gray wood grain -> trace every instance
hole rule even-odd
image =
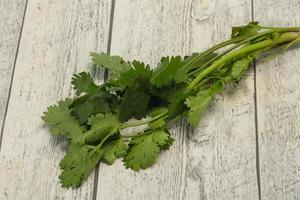
[[[237,88],[233,88],[218,96],[205,116],[197,130],[191,130],[185,122],[174,124],[171,131],[176,141],[169,151],[163,152],[156,165],[144,171],[136,172],[125,169],[120,161],[112,166],[100,164],[97,199],[109,199],[113,200],[126,199],[163,199],[252,199],[258,199],[256,176],[254,104],[254,91],[253,74],[251,70],[241,82]],[[233,24],[238,25],[246,23],[251,20],[251,1],[236,1],[206,0],[200,1],[184,0],[170,0],[164,1],[154,0],[117,0],[113,28],[111,53],[121,55],[128,59],[140,59],[154,66],[161,56],[177,54],[184,55],[199,51],[230,37],[230,29]]]
[[[50,136],[48,129],[44,126],[40,118],[47,106],[67,97],[73,94],[70,82],[73,73],[83,70],[87,70],[89,66],[89,52],[95,50],[106,51],[108,38],[111,4],[111,0],[83,0],[79,1],[57,0],[48,1],[40,0],[30,0],[28,4],[15,72],[6,120],[0,157],[0,199],[19,199],[30,200],[53,199],[92,199],[94,180],[93,173],[80,189],[72,190],[62,189],[58,179],[60,173],[59,163],[65,153],[65,146],[63,142]],[[98,78],[102,79],[104,74],[99,74]]]
[[[299,65],[300,51],[298,47],[269,62],[259,62],[257,68],[257,106],[260,161],[261,189],[262,199],[300,199],[300,126],[299,122],[300,116],[300,91],[299,87],[300,83],[300,63]],[[273,0],[268,1],[254,0],[254,18],[267,26],[300,26],[300,2],[296,0],[287,1]]]
[[[17,48],[19,40],[21,29],[24,12],[25,8],[26,0],[1,0],[0,3],[0,130],[1,130],[7,104],[8,97],[11,80]],[[1,141],[1,134],[0,139]]]

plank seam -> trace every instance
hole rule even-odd
[[[256,168],[257,180],[258,196],[259,200],[261,200],[261,189],[260,170],[260,165],[259,146],[259,140],[258,127],[258,123],[257,104],[257,81],[256,77],[257,73],[256,68],[256,61],[255,58],[253,62],[254,74],[254,103],[255,121],[255,140],[256,145],[255,149],[256,153]],[[251,7],[252,21],[254,21],[254,0],[251,0]]]
[[[107,54],[110,54],[111,50],[112,33],[113,29],[114,12],[115,8],[115,0],[112,0],[110,16],[109,30],[108,37],[107,50]],[[93,189],[93,194],[92,199],[95,200],[97,199],[98,185],[99,171],[99,167],[100,163],[98,163],[95,168],[94,184]],[[104,74],[104,84],[107,81],[108,77],[108,73],[109,73],[107,69],[105,69]]]
[[[27,8],[28,0],[26,0],[24,8],[24,11],[21,25],[20,32],[17,44],[17,47],[13,64],[12,74],[11,76],[9,88],[8,95],[6,103],[6,106],[4,114],[3,121],[0,134],[0,151],[1,153],[2,142],[4,131],[5,124],[8,110],[9,103],[11,95],[11,93],[14,77],[15,72],[15,68],[19,51],[20,43],[23,31],[23,29],[25,18]]]
[[[115,0],[112,0],[111,10],[110,17],[109,32],[108,38],[107,53],[110,54],[111,52],[112,35],[113,27],[114,14],[115,6]],[[106,82],[108,78],[109,73],[108,69],[105,69],[104,76],[104,82]]]
[[[261,188],[260,171],[260,164],[259,147],[259,140],[258,127],[258,123],[257,106],[257,95],[256,88],[257,90],[256,73],[256,62],[254,59],[253,63],[254,73],[254,98],[255,116],[255,129],[256,147],[256,166],[257,182],[258,192],[259,200],[261,200]]]

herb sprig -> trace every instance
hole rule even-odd
[[[110,56],[104,53],[91,53],[91,60],[96,66],[105,68],[110,70],[110,79],[102,85],[97,85],[89,73],[83,72],[74,75],[72,82],[76,94],[75,98],[60,101],[55,105],[48,107],[42,118],[49,127],[52,135],[66,138],[70,142],[66,155],[60,164],[62,171],[60,178],[63,187],[78,187],[89,175],[99,161],[112,165],[117,158],[122,158],[126,168],[137,170],[148,168],[155,163],[160,152],[169,148],[174,140],[168,130],[168,124],[185,116],[191,125],[197,126],[203,114],[213,99],[214,95],[223,91],[228,84],[238,82],[255,58],[267,52],[272,56],[299,42],[300,38],[300,28],[295,27],[287,28],[261,27],[257,22],[252,22],[247,25],[238,27],[233,27],[231,39],[215,46],[202,53],[196,53],[183,58],[179,56],[163,57],[153,71],[148,64],[138,61],[129,62],[118,56]],[[138,133],[129,135],[125,134],[123,130],[132,127],[138,127],[142,125],[147,127]]]

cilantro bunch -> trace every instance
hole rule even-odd
[[[91,53],[92,62],[97,66],[107,68],[110,72],[110,79],[102,85],[97,85],[89,73],[83,72],[74,75],[72,82],[77,97],[60,101],[55,105],[48,107],[42,118],[49,127],[52,135],[66,138],[69,142],[67,153],[60,165],[62,172],[60,178],[63,187],[78,187],[89,175],[99,161],[112,165],[117,158],[122,158],[126,168],[137,170],[148,168],[155,163],[160,152],[168,149],[174,140],[168,130],[168,124],[186,116],[190,125],[197,126],[204,112],[211,102],[214,95],[224,90],[228,84],[238,82],[253,60],[262,54],[268,57],[276,55],[300,41],[300,28],[276,28],[259,26],[257,22],[252,22],[247,25],[233,28],[231,39],[215,46],[202,53],[196,53],[183,58],[179,56],[163,57],[153,71],[148,64],[138,61],[129,62],[118,56],[110,56],[104,53]],[[125,129],[132,127],[139,127],[144,126],[142,131],[128,135],[124,133]]]

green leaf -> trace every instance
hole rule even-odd
[[[131,64],[132,68],[120,74],[119,78],[114,80],[110,80],[109,83],[114,86],[121,87],[131,87],[136,85],[137,84],[150,84],[148,83],[152,76],[152,70],[151,70],[149,65],[145,65],[143,62],[133,61]]]
[[[97,114],[96,116],[92,116],[88,119],[88,123],[87,124],[91,126],[90,130],[84,133],[84,134],[79,137],[75,138],[71,143],[83,145],[84,144],[88,144],[93,145],[98,143],[104,139],[107,135],[112,135],[117,132],[120,127],[121,124],[118,119],[116,115],[111,114],[113,113],[108,113],[106,114]]]
[[[138,136],[132,139],[130,146],[126,155],[123,160],[125,166],[134,170],[146,169],[147,168],[153,165],[156,161],[159,153],[161,149],[169,148],[167,147],[171,145],[171,144],[173,140],[171,139],[170,138],[169,134],[164,131],[158,130],[145,135]]]
[[[71,115],[70,105],[73,101],[70,99],[66,99],[66,100],[58,102],[58,105],[49,106],[47,110],[42,117],[42,120],[49,126],[50,130],[51,133],[56,136],[64,136],[68,138],[73,138],[78,136],[82,134],[85,130],[85,128],[81,126],[80,125],[76,119]]]
[[[232,33],[231,37],[234,38],[240,36],[242,36],[254,33],[257,33],[263,28],[258,25],[260,23],[256,22],[250,22],[250,23],[244,26],[233,27],[232,29]]]
[[[169,148],[172,144],[174,141],[174,140],[170,135],[169,131],[166,129],[161,129],[157,131],[153,134],[153,141],[159,146],[161,150],[165,150],[169,149]]]
[[[208,89],[198,92],[196,96],[188,97],[185,103],[189,108],[189,110],[187,114],[188,116],[188,122],[195,127],[196,126],[198,125],[203,113],[211,102],[214,95],[215,94],[223,89],[223,84],[219,81],[214,84]]]
[[[97,85],[94,82],[90,74],[85,72],[82,72],[78,74],[74,74],[71,84],[72,83],[74,87],[74,90],[76,90],[76,95],[78,96],[82,93],[92,93],[97,89]]]
[[[148,91],[152,94],[150,95],[157,97],[165,102],[169,103],[173,102],[177,97],[179,93],[180,95],[186,88],[186,84],[182,83],[178,84],[173,83],[173,84],[166,86],[158,87],[160,88],[155,87],[149,88],[152,90]]]
[[[127,89],[122,100],[120,110],[119,117],[122,122],[126,121],[133,117],[137,119],[141,119],[141,118],[146,116],[146,113],[150,99],[150,95],[146,93],[143,85],[137,85],[135,86]]]
[[[149,82],[152,75],[152,71],[151,71],[149,66],[139,62],[133,60],[132,64],[133,68],[121,74],[120,78],[113,83],[112,84],[119,86],[127,87],[125,91],[124,95],[121,101],[119,113],[119,117],[121,121],[126,121],[133,117],[139,119],[145,116],[148,106],[150,100],[150,96],[148,93],[150,82]]]
[[[232,66],[231,73],[231,77],[234,79],[232,80],[238,81],[240,80],[242,76],[248,68],[250,64],[254,59],[252,56],[248,56],[246,57],[245,57],[234,62]]]
[[[158,87],[160,87],[166,85],[170,85],[174,80],[177,84],[178,83],[184,82],[188,80],[188,76],[187,74],[188,70],[184,68],[182,68],[185,64],[182,60],[180,56],[175,56],[177,57],[170,57],[172,58],[167,57],[163,57],[159,65],[154,72],[151,81],[152,84]]]
[[[101,160],[110,165],[113,164],[116,159],[125,155],[128,148],[128,145],[124,142],[125,141],[121,138],[115,140],[107,142],[103,145],[101,149],[103,150],[103,155],[101,159]]]
[[[108,128],[113,130],[114,133],[115,131],[115,130],[119,128],[120,124],[121,124],[118,119],[117,116],[111,113],[107,113],[105,114],[98,114],[95,116],[91,116],[88,120],[88,125],[90,125],[92,126],[91,129],[106,129]]]
[[[91,59],[95,65],[101,66],[107,69],[111,70],[112,73],[117,73],[117,74],[127,70],[130,68],[130,65],[123,60],[124,59],[118,56],[111,56],[107,54],[102,52],[103,53],[90,53]]]
[[[130,147],[127,154],[126,155],[123,160],[126,167],[126,168],[130,168],[134,170],[146,169],[147,168],[154,164],[158,156],[160,150],[158,144],[154,143],[152,138],[152,134],[147,135],[134,138],[130,144]]]
[[[89,175],[93,170],[101,158],[103,154],[103,151],[97,147],[85,145],[83,146],[71,145],[73,146],[70,146],[66,155],[60,164],[62,171],[61,175],[59,177],[63,188],[64,187],[79,187],[81,184]]]
[[[137,120],[145,116],[148,106],[150,100],[150,96],[148,93],[148,89],[150,85],[149,81],[152,75],[152,72],[149,66],[137,61],[133,61],[131,69],[125,72],[121,73],[119,78],[115,80],[109,80],[109,84],[115,87],[123,87],[125,92],[119,95],[123,97],[119,100],[122,102],[118,105],[115,105],[118,107],[117,112],[119,113],[119,117],[121,121],[126,121],[134,116]]]
[[[185,112],[187,108],[185,102],[187,97],[190,96],[190,92],[187,92],[183,89],[178,91],[173,94],[173,98],[172,98],[168,107],[168,118],[177,118],[181,117],[182,113],[186,113]]]
[[[114,97],[110,94],[101,88],[99,88],[93,92],[80,97],[75,100],[74,101],[71,106],[72,108],[72,114],[77,117],[79,121],[81,124],[85,123],[90,116],[93,115],[100,113],[104,113],[111,112],[111,110],[110,103],[114,101]]]

